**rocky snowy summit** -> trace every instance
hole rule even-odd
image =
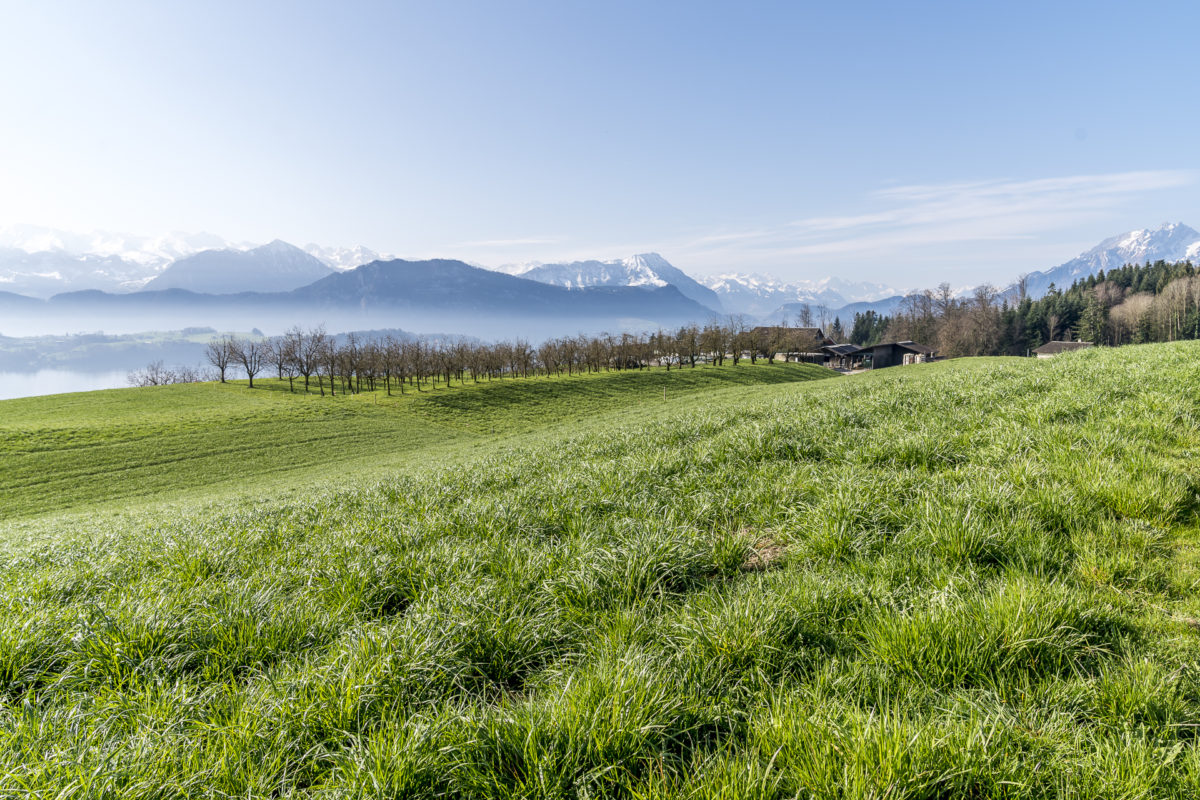
[[[1032,298],[1042,297],[1053,283],[1057,288],[1066,288],[1079,278],[1084,278],[1103,270],[1118,268],[1128,263],[1139,264],[1161,260],[1171,262],[1186,260],[1200,261],[1200,233],[1179,221],[1165,224],[1156,229],[1138,229],[1108,238],[1076,257],[1050,270],[1027,273],[1026,292]]]

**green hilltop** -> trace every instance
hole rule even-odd
[[[100,503],[185,494],[215,495],[252,486],[254,491],[307,477],[326,479],[335,474],[357,474],[384,466],[426,466],[458,457],[460,451],[530,438],[562,424],[576,425],[606,413],[627,416],[723,389],[830,378],[837,374],[811,365],[777,363],[664,371],[651,369],[461,383],[420,391],[319,395],[314,381],[311,391],[289,390],[289,382],[259,379],[256,390],[248,391],[245,382],[170,385],[67,394],[0,401],[0,520]]]
[[[1196,538],[1200,491],[1200,345],[1181,343],[1083,351],[1052,359],[965,359],[826,380],[823,368],[780,364],[499,381],[390,398],[370,393],[335,398],[290,394],[284,385],[182,385],[0,402],[0,512],[7,556],[0,570],[0,786],[6,793],[61,797],[723,798],[1192,797],[1200,795],[1200,596]]]

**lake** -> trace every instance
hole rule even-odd
[[[0,372],[0,400],[13,398],[124,387],[129,385],[127,380],[128,370],[88,372],[58,369],[45,369],[34,372]]]

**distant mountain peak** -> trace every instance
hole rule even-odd
[[[316,257],[289,243],[276,239],[269,243],[249,250],[223,249],[202,251],[174,262],[145,286],[147,290],[179,289],[212,294],[233,294],[243,292],[277,292],[294,290],[330,275],[333,271]]]
[[[662,256],[656,252],[648,252],[646,253],[636,254],[625,259],[623,261],[649,267],[674,267]]]
[[[306,252],[314,256],[333,269],[344,271],[375,261],[395,259],[395,255],[377,252],[361,245],[350,247],[329,247],[310,243],[301,248]]]
[[[541,316],[577,320],[603,318],[610,319],[629,318],[660,321],[680,321],[701,319],[706,309],[685,296],[676,286],[644,287],[609,285],[572,288],[478,267],[454,259],[432,259],[417,261],[397,259],[368,263],[349,271],[336,273],[292,292],[290,297],[301,302],[367,309],[436,309],[483,314],[511,315],[530,321]]]
[[[903,293],[887,285],[849,280],[836,276],[830,276],[814,280],[801,280],[786,282],[774,276],[755,273],[732,272],[703,278],[702,282],[719,295],[725,308],[732,311],[761,315],[789,304],[805,304],[835,308],[854,303],[880,301]]]
[[[296,246],[279,239],[275,239],[268,243],[248,250],[238,250],[234,249],[203,251],[201,252],[221,252],[236,253],[259,254],[276,259],[281,259],[298,264],[310,265],[314,262],[321,263],[319,259]]]
[[[146,236],[110,231],[75,232],[33,225],[0,225],[0,287],[29,296],[48,297],[59,293],[93,289],[118,292],[138,291],[176,262],[203,252],[257,252],[260,257],[269,257],[291,263],[301,263],[300,251],[312,256],[328,267],[344,271],[388,256],[363,247],[323,247],[311,243],[300,249],[277,237],[263,246],[247,242],[233,242],[207,232],[191,233],[177,231],[157,236]]]
[[[648,252],[606,261],[590,260],[555,263],[530,262],[506,265],[495,271],[570,289],[605,287],[633,287],[656,288],[672,286],[689,299],[715,311],[722,310],[721,302],[716,294],[676,267],[658,253]]]
[[[1052,283],[1059,288],[1066,288],[1077,280],[1093,275],[1102,270],[1116,269],[1130,263],[1138,264],[1162,260],[1172,262],[1200,258],[1200,232],[1181,222],[1163,224],[1155,229],[1137,229],[1111,236],[1075,258],[1049,270],[1029,273],[1025,276],[1027,296],[1034,298],[1043,297]],[[1006,291],[1015,292],[1015,284]]]

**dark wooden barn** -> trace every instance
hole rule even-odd
[[[822,346],[821,350],[826,354],[826,365],[833,369],[842,370],[853,370],[859,368],[863,358],[861,354],[862,348],[852,344],[834,344]]]
[[[863,367],[876,369],[931,361],[936,357],[936,351],[932,348],[909,340],[896,342],[884,343],[862,348],[858,353],[863,359]]]

